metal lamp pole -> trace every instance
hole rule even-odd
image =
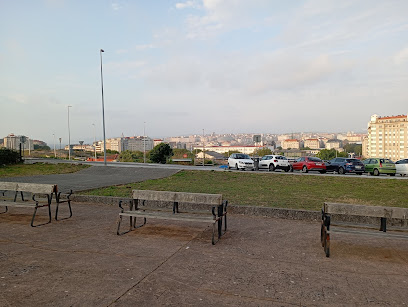
[[[96,150],[96,135],[95,124],[91,124],[94,126],[94,153],[95,161],[94,159],[95,163],[97,161]]]
[[[106,160],[106,142],[105,127],[105,123],[104,106],[104,100],[103,83],[103,78],[102,61],[102,53],[105,51],[102,49],[100,49],[100,53],[101,69],[101,80],[102,98],[102,104],[103,122],[103,129],[104,147],[104,163],[105,167],[107,165]]]
[[[70,121],[69,112],[69,108],[73,106],[68,105],[70,106],[66,107],[68,108],[68,124],[69,140],[69,160],[71,160],[71,149],[70,145],[71,147],[70,140]]]
[[[203,166],[205,166],[205,144],[204,141],[205,143],[204,136],[204,128],[203,130]]]
[[[55,134],[53,134],[54,141],[53,139],[54,143],[54,156],[56,159],[56,149],[55,138]]]
[[[144,163],[146,163],[146,153],[145,138],[145,126],[146,122],[144,122],[143,137],[144,154]]]

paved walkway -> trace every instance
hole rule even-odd
[[[94,166],[80,171],[76,173],[66,174],[44,175],[20,177],[0,178],[0,181],[12,181],[34,183],[40,183],[57,184],[60,192],[67,193],[72,189],[75,192],[96,188],[143,181],[151,179],[156,179],[170,176],[178,172],[178,169],[155,168],[145,168],[141,167],[135,168],[104,166]]]
[[[229,217],[229,230],[215,246],[211,245],[211,229],[198,223],[157,221],[149,220],[147,226],[123,236],[116,236],[117,208],[112,206],[73,203],[74,216],[70,219],[35,228],[29,226],[32,212],[26,208],[11,209],[9,213],[0,215],[0,306],[241,306],[401,306],[408,305],[408,241],[342,234],[332,235],[331,258],[325,257],[319,238],[320,223],[233,215]]]

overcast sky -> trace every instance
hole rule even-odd
[[[205,133],[279,133],[303,131],[365,131],[371,114],[387,115],[408,114],[408,0],[292,1],[254,0],[128,1],[94,0],[25,0],[12,1],[0,0],[0,138],[12,133],[26,135],[52,144],[54,133],[56,138],[62,137],[62,143],[68,143],[67,105],[70,105],[71,143],[93,140],[95,123],[97,140],[102,138],[102,112],[100,66],[100,48],[104,49],[103,66],[105,105],[106,137],[142,135],[145,121],[146,135],[160,137]]]

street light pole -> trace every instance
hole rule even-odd
[[[144,122],[143,137],[144,154],[144,163],[146,163],[146,153],[145,138],[145,126],[146,122]]]
[[[204,128],[203,131],[203,164],[201,165],[205,166],[205,144],[204,141],[205,143],[204,138]]]
[[[55,134],[53,134],[53,137],[54,141],[53,139],[54,143],[54,158],[56,158],[56,149],[55,138]]]
[[[105,167],[107,165],[106,160],[106,142],[105,127],[105,123],[104,106],[104,100],[103,83],[103,78],[102,61],[102,53],[105,51],[102,49],[100,49],[100,53],[101,69],[101,80],[102,98],[102,104],[103,122],[103,129],[104,147],[104,163]]]
[[[60,148],[59,157],[61,157],[61,144],[62,138],[61,137],[59,138]]]
[[[94,127],[94,154],[95,160],[94,158],[95,163],[97,161],[96,150],[96,134],[95,125],[94,123],[92,124]]]
[[[70,121],[69,112],[69,108],[73,106],[68,105],[68,124],[69,140],[69,160],[71,160],[71,149],[70,145],[71,147],[70,140]]]

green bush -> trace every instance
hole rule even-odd
[[[14,150],[6,148],[0,148],[0,165],[15,164],[22,162],[22,160],[18,152]]]

